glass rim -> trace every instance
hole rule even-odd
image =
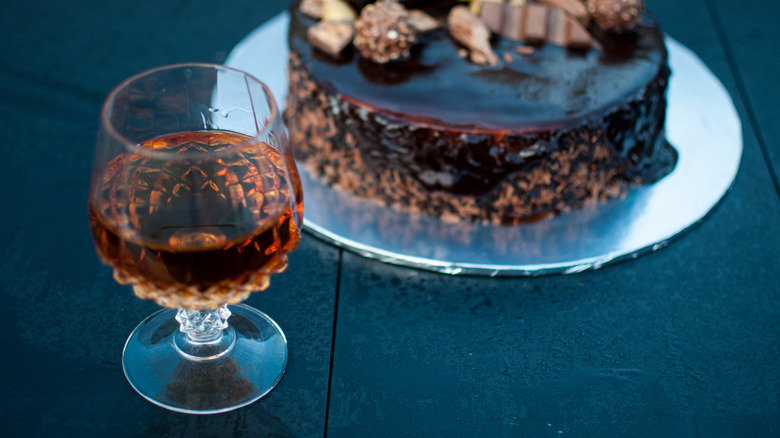
[[[102,106],[100,115],[101,127],[109,136],[117,140],[127,152],[144,155],[155,158],[178,157],[192,155],[196,156],[209,155],[221,155],[234,152],[242,149],[248,145],[253,145],[267,133],[276,122],[278,117],[278,108],[276,100],[267,84],[247,72],[220,64],[200,62],[184,62],[159,66],[142,71],[127,78],[114,87],[106,97]],[[109,114],[119,92],[124,89],[131,83],[143,77],[165,70],[170,70],[187,67],[204,68],[227,71],[241,75],[259,85],[266,96],[270,113],[266,123],[262,126],[258,126],[258,132],[252,135],[231,131],[248,137],[247,140],[234,144],[220,152],[209,152],[189,151],[182,154],[166,151],[143,148],[138,148],[139,142],[135,142],[118,132],[110,121]],[[169,134],[177,134],[175,131]]]

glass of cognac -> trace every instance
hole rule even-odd
[[[136,297],[153,300],[164,308],[143,321],[127,339],[121,363],[128,381],[142,396],[161,407],[180,412],[202,414],[224,412],[244,406],[267,394],[280,381],[287,363],[287,342],[279,326],[266,315],[242,303],[252,292],[267,289],[270,275],[281,272],[287,267],[287,254],[298,247],[303,217],[303,200],[300,180],[276,102],[266,85],[246,73],[212,64],[181,64],[156,68],[129,78],[111,92],[103,106],[88,201],[89,222],[100,260],[112,267],[115,280],[132,286]]]

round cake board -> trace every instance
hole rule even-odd
[[[679,159],[674,171],[655,184],[634,188],[622,199],[616,199],[531,223],[512,226],[445,221],[393,209],[324,185],[301,166],[304,194],[304,228],[322,239],[366,257],[389,263],[446,273],[498,276],[528,276],[580,272],[657,250],[707,216],[729,190],[737,173],[743,148],[741,123],[730,96],[721,83],[695,54],[672,38],[666,37],[672,74],[668,92],[666,138],[678,151]],[[253,31],[232,50],[224,64],[247,72],[267,83],[282,107],[287,93],[287,35],[289,16],[286,11]]]

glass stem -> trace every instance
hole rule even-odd
[[[197,310],[191,310],[179,309],[175,318],[180,324],[180,331],[186,335],[188,340],[193,343],[208,343],[216,341],[223,335],[223,331],[228,328],[228,319],[231,314],[226,305],[217,309]]]

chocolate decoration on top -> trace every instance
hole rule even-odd
[[[587,26],[591,18],[586,6],[583,0],[536,0],[538,3],[559,9],[566,14]]]
[[[416,39],[416,31],[411,22],[409,13],[404,6],[394,0],[380,0],[375,3],[367,5],[363,8],[355,25],[356,32],[354,40],[354,45],[359,51],[361,55],[378,63],[385,63],[409,56],[410,50]]]
[[[332,56],[337,57],[352,40],[355,32],[353,25],[349,22],[341,20],[326,20],[315,24],[309,27],[307,35],[310,43],[314,46]]]
[[[321,19],[323,14],[323,4],[324,0],[302,0],[300,6],[300,11],[312,18]]]
[[[546,42],[566,47],[577,48],[600,48],[599,44],[590,34],[583,23],[587,21],[583,15],[586,11],[585,6],[577,0],[542,0],[538,3],[516,2],[504,2],[499,0],[483,1],[480,5],[480,18],[492,32],[503,37],[528,43],[537,44]],[[574,4],[580,5],[581,9],[574,8]]]
[[[620,33],[634,29],[639,22],[644,11],[644,4],[643,0],[587,0],[587,8],[595,23],[604,30],[613,31]]]
[[[347,3],[343,0],[323,0],[321,20],[326,21],[331,20],[346,21],[351,23],[354,22],[357,17],[355,10]]]
[[[418,34],[429,33],[442,27],[442,23],[440,21],[421,10],[409,10],[409,16],[410,24]]]
[[[452,8],[447,18],[448,25],[451,36],[457,41],[468,49],[470,53],[470,58],[472,62],[482,65],[494,65],[498,64],[499,60],[496,54],[491,47],[490,42],[490,32],[487,28],[467,7],[459,5]]]

